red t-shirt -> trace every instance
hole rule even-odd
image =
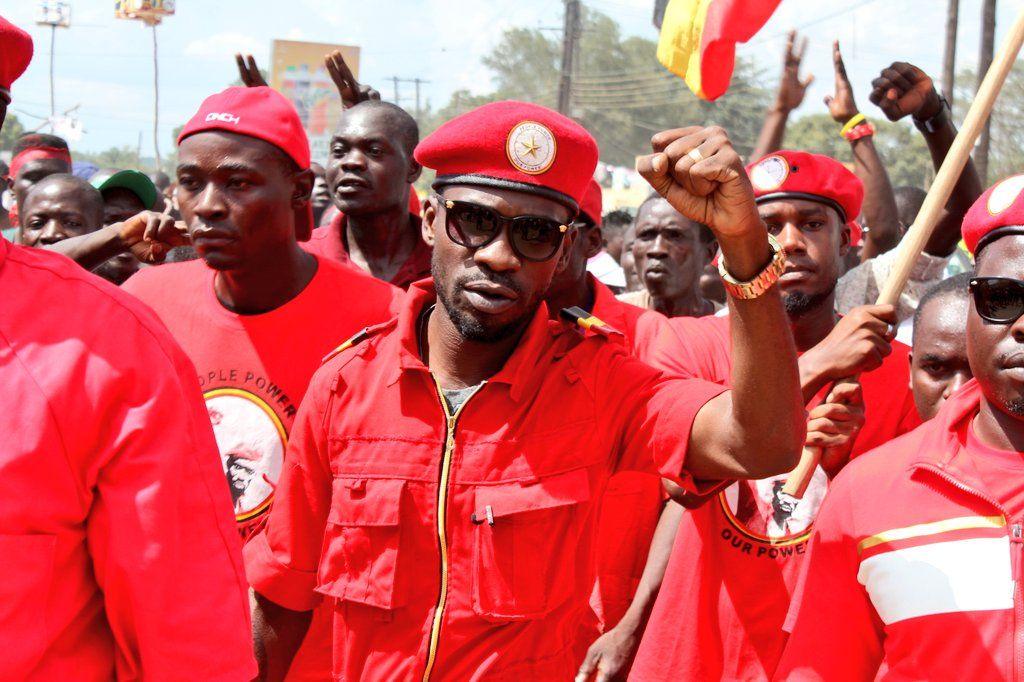
[[[349,258],[344,226],[345,216],[338,212],[327,225],[315,228],[309,241],[300,244],[306,251],[322,258],[334,261],[361,272],[366,272]],[[432,249],[419,236],[419,216],[411,213],[409,230],[415,230],[417,236],[416,245],[412,252],[390,281],[392,285],[405,289],[415,281],[430,277]]]
[[[324,259],[318,259],[318,270],[304,290],[292,300],[267,314],[241,315],[229,311],[219,301],[214,290],[215,272],[199,260],[142,269],[122,286],[152,307],[195,365],[219,449],[241,533],[248,535],[262,523],[281,473],[283,458],[294,418],[312,376],[327,353],[364,328],[391,318],[393,302],[402,294],[395,287]],[[317,639],[321,647],[310,666],[325,672],[330,670],[329,621],[325,618],[321,627],[327,631],[316,638],[316,622],[307,643]],[[296,664],[298,670],[305,668],[305,647]]]
[[[700,508],[683,515],[662,585],[633,665],[631,679],[648,681],[685,679],[768,680],[774,671],[786,640],[782,627],[805,553],[811,527],[830,483],[820,466],[801,502],[791,509],[779,495],[786,475],[758,481],[738,481]],[[894,341],[893,351],[877,370],[861,375],[866,422],[851,453],[855,457],[915,427],[919,422],[909,387],[909,347]],[[727,317],[691,319],[677,318],[668,323],[681,338],[675,348],[663,338],[657,347],[661,366],[685,374],[727,383],[730,366]],[[823,400],[827,386],[814,401]]]

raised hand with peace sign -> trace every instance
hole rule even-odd
[[[356,104],[369,100],[380,100],[380,92],[367,85],[360,85],[345,62],[343,54],[340,50],[336,50],[325,56],[325,65],[338,90],[344,108],[350,108]]]
[[[802,104],[808,87],[814,82],[814,74],[809,74],[804,78],[800,77],[799,70],[809,42],[806,37],[799,41],[799,48],[797,44],[798,36],[796,30],[791,30],[788,34],[786,47],[784,55],[783,68],[776,99],[776,108],[788,112],[796,109]]]

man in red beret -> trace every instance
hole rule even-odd
[[[0,549],[0,680],[248,680],[255,674],[240,543],[231,521],[229,496],[192,365],[151,309],[56,254],[0,241],[0,288],[6,293],[0,312]],[[24,52],[8,52],[14,45],[32,45],[26,34],[0,18],[0,74],[17,75]]]
[[[247,571],[256,594],[255,627],[264,672],[270,680],[283,677],[313,608],[323,600],[334,609],[334,677],[345,679],[477,679],[482,678],[567,679],[576,672],[575,640],[591,589],[596,506],[613,471],[658,471],[686,489],[700,491],[711,479],[757,477],[791,467],[803,438],[803,416],[793,349],[773,280],[782,263],[760,220],[738,156],[721,129],[687,128],[654,136],[654,155],[640,159],[641,173],[683,211],[703,217],[719,234],[734,296],[737,366],[734,391],[699,380],[669,379],[624,353],[618,332],[581,311],[569,309],[566,322],[551,320],[543,301],[553,276],[565,268],[570,255],[572,223],[597,161],[596,142],[578,123],[543,107],[516,101],[482,106],[441,126],[417,148],[416,160],[438,173],[424,210],[424,235],[433,246],[433,279],[411,286],[398,318],[358,336],[316,373],[300,412],[267,528],[246,545]],[[772,347],[774,362],[760,362],[756,348]],[[772,385],[776,399],[766,407],[758,392]]]
[[[907,435],[850,464],[833,485],[816,524],[799,589],[786,622],[790,637],[777,676],[785,680],[875,679],[884,668],[888,677],[904,679],[1013,679],[1021,675],[1022,610],[1024,495],[1024,279],[1024,176],[1012,176],[986,191],[968,212],[963,225],[963,240],[976,259],[966,331],[968,359],[975,378],[947,400],[935,418]]]
[[[861,396],[864,422],[854,440],[840,439],[829,447],[804,496],[798,500],[782,492],[788,475],[736,483],[712,497],[677,496],[690,512],[670,503],[663,514],[666,531],[657,533],[646,578],[642,585],[630,613],[649,615],[649,619],[629,618],[606,639],[634,644],[642,637],[630,675],[639,680],[702,679],[770,679],[784,644],[782,625],[814,518],[831,480],[846,461],[909,430],[919,423],[909,385],[909,348],[893,340],[895,318],[892,306],[864,306],[841,318],[834,311],[834,289],[849,245],[851,216],[859,214],[863,191],[860,181],[840,163],[826,156],[783,150],[763,158],[748,168],[760,216],[787,254],[787,266],[779,285],[791,330],[799,352],[803,398],[812,412],[808,428],[816,432],[816,421],[841,410],[836,395],[825,401],[834,382],[860,373]],[[659,338],[647,358],[653,365],[689,376],[728,383],[736,348],[730,354],[730,315],[726,317],[674,318],[666,322],[676,338]],[[674,616],[679,611],[690,614],[682,627]]]

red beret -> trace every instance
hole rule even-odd
[[[983,193],[975,202],[967,213],[962,224],[962,236],[968,250],[975,254],[986,245],[1001,236],[1012,234],[1024,234],[1024,175],[1014,175],[1000,181]]]
[[[602,223],[602,191],[601,187],[595,180],[591,179],[587,187],[587,189],[580,207],[580,213],[590,219],[597,227],[601,227]]]
[[[33,42],[28,33],[0,16],[0,99],[10,100],[10,89],[12,85],[26,70],[31,60],[33,53]]]
[[[747,167],[758,205],[778,199],[805,199],[825,204],[835,209],[843,220],[853,228],[855,220],[860,213],[864,194],[863,184],[857,176],[838,161],[827,156],[801,151],[782,150],[768,155]]]
[[[414,158],[423,165],[436,171],[435,190],[450,184],[466,184],[505,188],[528,192],[551,198],[577,212],[598,162],[598,147],[593,137],[578,123],[546,107],[520,101],[503,101],[484,105],[446,122],[417,146]]]
[[[178,137],[178,144],[191,135],[205,131],[218,130],[256,138],[277,147],[294,161],[301,170],[310,169],[311,158],[309,143],[296,109],[283,95],[268,86],[252,87],[233,86],[206,98],[195,115],[185,125]],[[296,224],[296,234],[309,234],[314,226],[311,201],[296,219],[307,224]]]

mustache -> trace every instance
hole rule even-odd
[[[491,273],[488,275],[481,274],[475,275],[465,275],[457,278],[454,283],[457,288],[463,288],[467,283],[482,281],[504,286],[518,295],[522,295],[522,289],[514,280],[511,276],[503,273]]]

